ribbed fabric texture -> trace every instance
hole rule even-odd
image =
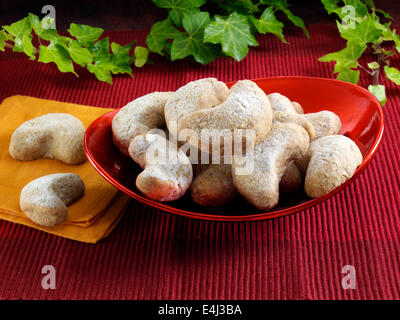
[[[400,197],[399,183],[400,93],[399,88],[387,82],[388,104],[384,107],[386,128],[380,149],[364,173],[345,190],[323,203],[308,210],[278,219],[251,223],[220,223],[191,220],[165,213],[143,205],[133,200],[121,222],[108,238],[95,245],[83,244],[54,236],[16,224],[0,221],[0,299],[279,299],[400,299],[399,233],[400,229],[399,203]],[[260,47],[252,48],[247,58],[239,63],[222,58],[205,67],[188,61],[169,62],[156,56],[151,57],[155,63],[135,70],[133,80],[128,76],[115,77],[113,86],[97,81],[86,70],[78,69],[79,79],[71,74],[61,74],[53,64],[47,65],[31,61],[23,55],[15,53],[0,53],[0,100],[12,95],[19,94],[103,107],[120,107],[137,97],[155,90],[173,90],[191,80],[211,76],[227,81],[283,75],[300,75],[332,78],[333,65],[316,61],[319,56],[344,48],[344,42],[339,37],[334,25],[314,25],[310,28],[311,40],[306,39],[298,30],[287,29],[288,46],[270,35],[259,37]],[[43,290],[41,269],[45,265],[54,265],[57,272],[56,290]],[[356,272],[356,290],[343,290],[341,283],[344,275],[341,271],[344,265],[354,265]],[[111,40],[126,43],[135,39],[144,42],[145,31],[109,33]],[[368,79],[362,77],[362,85],[366,85]]]

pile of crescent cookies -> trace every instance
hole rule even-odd
[[[278,93],[267,94],[250,80],[240,80],[229,89],[225,83],[213,78],[206,78],[187,83],[174,92],[154,92],[136,99],[121,109],[113,119],[112,130],[114,143],[122,153],[132,158],[143,170],[136,178],[136,186],[145,196],[158,201],[171,201],[179,199],[189,190],[193,201],[203,206],[223,206],[239,195],[252,205],[262,210],[272,209],[278,204],[280,193],[294,192],[302,186],[309,197],[319,197],[327,194],[350,178],[363,160],[360,150],[352,140],[340,134],[342,122],[335,113],[328,111],[305,114],[300,104]],[[253,133],[243,137],[241,152],[234,152],[235,148],[226,148],[227,141],[218,137],[218,133],[231,133],[231,137],[242,130]],[[210,161],[192,162],[194,153],[202,153],[201,158],[209,160],[217,155],[221,158],[231,160],[214,163]],[[251,170],[243,171],[243,163],[251,163]],[[219,148],[210,148],[217,135]],[[232,154],[225,154],[226,150],[231,150]],[[197,139],[193,139],[193,133],[197,134]],[[188,139],[187,132],[191,133]]]
[[[132,158],[143,170],[136,178],[136,186],[145,196],[158,201],[173,201],[182,197],[189,189],[193,201],[203,206],[223,206],[240,195],[253,206],[262,210],[272,209],[278,204],[280,193],[291,193],[304,186],[306,194],[311,197],[319,197],[327,194],[350,178],[363,160],[360,150],[352,140],[340,134],[341,122],[337,115],[329,111],[305,114],[300,104],[278,93],[266,94],[251,80],[241,80],[228,89],[226,84],[214,78],[207,78],[188,83],[174,92],[154,92],[138,98],[124,106],[113,119],[112,130],[114,143],[122,153]],[[24,122],[12,134],[9,149],[10,155],[17,160],[30,161],[42,158],[56,159],[67,164],[80,164],[86,160],[83,148],[83,141],[85,129],[81,121],[70,114],[52,113]],[[68,213],[68,205],[83,196],[85,188],[83,181],[76,173],[58,173],[40,177],[28,183],[22,190],[20,196],[20,208],[30,219],[39,225],[53,227],[65,221]],[[251,134],[239,136],[240,144],[239,152],[235,152],[235,137],[241,130]],[[244,172],[243,164],[251,164]],[[218,141],[216,149],[212,143]],[[216,155],[221,162],[215,162]],[[232,140],[225,139],[228,134]]]

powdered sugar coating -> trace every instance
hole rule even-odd
[[[340,135],[332,135],[323,137],[312,142],[305,156],[298,161],[297,164],[300,170],[305,173],[305,192],[311,197],[319,197],[327,194],[353,176],[356,169],[362,163],[363,157],[357,145],[350,138]]]
[[[20,206],[22,211],[35,223],[43,226],[52,227],[62,223],[66,218],[68,214],[68,210],[67,205],[80,198],[84,193],[85,188],[82,180],[77,174],[67,173],[58,173],[40,177],[27,184],[22,190],[20,196]]]
[[[210,164],[208,165],[197,165],[196,175],[190,188],[192,199],[197,203],[203,206],[221,206],[232,201],[237,194],[237,192],[233,184],[231,169],[231,164]]]
[[[279,191],[282,193],[289,193],[294,191],[298,189],[302,186],[302,182],[303,182],[301,173],[294,162],[289,162],[280,181],[279,187]]]
[[[272,93],[268,95],[268,96],[271,106],[273,112],[277,111],[290,112],[296,113],[296,110],[291,101],[285,96],[279,93]]]
[[[154,92],[138,98],[132,101],[122,108],[113,119],[112,124],[112,130],[114,142],[121,152],[127,155],[130,141],[138,135],[143,134],[154,128],[161,128],[165,126],[164,107],[167,100],[173,92]]]
[[[140,135],[133,139],[129,146],[129,154],[133,160],[139,164],[145,170],[137,176],[136,185],[140,191],[150,198],[160,201],[172,201],[181,198],[190,186],[193,176],[192,166],[187,156],[172,143],[162,136],[157,134],[148,133]]]
[[[243,197],[251,204],[262,210],[268,210],[276,206],[279,200],[279,183],[289,161],[300,158],[306,153],[309,143],[309,137],[306,131],[302,127],[292,123],[274,123],[266,138],[245,155],[248,164],[254,158],[254,169],[248,174],[237,174],[237,170],[243,162],[242,156],[235,156],[233,160],[232,169],[233,182],[236,188]]]
[[[224,82],[219,81],[215,78],[206,78],[190,82],[176,90],[174,94],[170,96],[165,105],[165,117],[168,129],[171,133],[176,135],[178,128],[182,127],[180,123],[184,117],[198,110],[212,108],[220,104],[226,100],[229,90]]]
[[[334,113],[330,111],[325,110],[320,112],[304,114],[304,118],[310,121],[315,129],[315,140],[325,136],[332,135],[336,135],[340,133],[342,127],[340,118]]]
[[[273,112],[273,123],[294,123],[298,125],[303,127],[307,132],[309,134],[310,140],[314,140],[315,136],[315,131],[314,127],[311,122],[304,117],[304,115],[297,114],[297,113],[281,111],[275,111],[277,112]]]
[[[10,155],[15,159],[25,161],[29,161],[44,158],[56,159],[69,164],[78,164],[84,162],[86,159],[83,147],[83,141],[85,128],[80,120],[70,114],[62,113],[51,113],[27,121],[22,124],[13,132],[10,143],[9,150]]]
[[[178,131],[185,129],[190,129],[194,131],[201,141],[199,148],[205,152],[209,152],[212,139],[218,135],[221,147],[219,152],[223,155],[224,145],[224,138],[228,132],[231,137],[235,137],[235,130],[245,130],[247,129],[254,134],[244,137],[245,141],[244,145],[251,148],[265,137],[270,129],[272,118],[272,110],[268,99],[265,93],[253,82],[249,80],[241,80],[232,86],[225,101],[213,108],[204,108],[182,116],[178,124]]]
[[[304,110],[300,103],[299,103],[295,101],[291,101],[292,104],[296,112],[296,113],[300,114],[304,114]]]

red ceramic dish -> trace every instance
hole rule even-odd
[[[283,216],[309,208],[333,196],[354,181],[366,167],[376,152],[382,136],[384,127],[382,108],[376,98],[368,91],[358,86],[345,82],[328,79],[304,77],[277,77],[253,80],[267,93],[278,92],[301,104],[306,113],[328,110],[335,112],[341,119],[343,127],[341,133],[350,138],[358,145],[363,155],[363,161],[361,165],[356,171],[353,177],[327,195],[313,199],[307,197],[303,190],[282,196],[277,207],[267,212],[263,212],[251,206],[239,197],[232,203],[221,208],[201,207],[191,200],[189,192],[182,198],[176,201],[163,203],[152,200],[143,195],[135,186],[135,180],[141,169],[128,157],[122,154],[114,145],[112,140],[111,123],[114,116],[120,110],[115,110],[100,117],[89,126],[85,133],[84,146],[87,157],[97,171],[108,181],[116,187],[133,198],[154,207],[167,212],[187,217],[206,220],[223,221],[244,221],[268,219]],[[229,82],[228,86],[234,84]]]

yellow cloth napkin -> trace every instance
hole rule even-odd
[[[24,162],[13,159],[9,154],[8,150],[11,136],[14,130],[25,121],[49,113],[69,113],[80,119],[86,128],[94,120],[112,109],[99,108],[36,98],[24,96],[12,96],[4,100],[0,106],[0,219],[6,220],[26,225],[41,230],[67,238],[89,243],[95,243],[109,234],[120,219],[130,197],[121,193],[98,174],[88,161],[78,165],[68,165],[56,160],[44,159]],[[68,173],[66,172],[77,173],[85,183],[85,193],[82,198],[68,206],[68,217],[64,223],[52,228],[38,226],[26,217],[19,207],[19,197],[21,189],[29,182],[41,176],[54,173]]]

